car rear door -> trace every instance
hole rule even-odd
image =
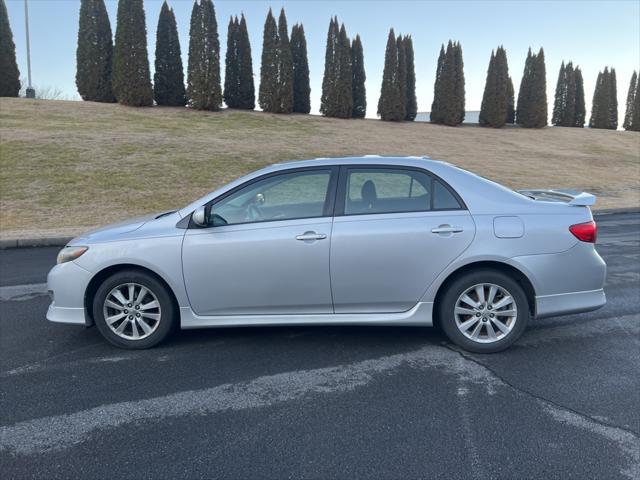
[[[390,166],[346,166],[341,169],[331,244],[331,281],[335,313],[366,313],[401,312],[411,309],[419,300],[431,283],[444,268],[467,248],[474,237],[475,225],[459,196],[444,182],[421,169]]]
[[[259,178],[234,190],[208,207],[209,228],[190,228],[184,237],[183,250],[183,268],[185,284],[192,309],[198,315],[247,315],[332,313],[332,303],[329,272],[329,255],[333,208],[338,169],[329,167],[291,170]]]

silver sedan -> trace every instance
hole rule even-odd
[[[473,352],[495,352],[507,348],[519,337],[533,318],[589,311],[604,306],[606,265],[595,250],[596,228],[590,209],[596,197],[574,191],[534,190],[516,192],[450,164],[421,157],[369,157],[320,159],[273,165],[239,179],[181,209],[130,220],[80,235],[63,248],[47,279],[52,301],[47,314],[49,321],[95,326],[110,343],[123,348],[149,348],[161,342],[176,327],[187,328],[271,325],[440,325],[451,341]]]

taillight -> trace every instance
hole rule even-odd
[[[584,242],[595,243],[597,235],[597,224],[593,221],[589,221],[591,222],[587,222],[573,225],[569,227],[570,232],[579,240]]]

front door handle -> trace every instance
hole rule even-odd
[[[319,234],[315,232],[311,231],[308,231],[304,233],[296,236],[296,240],[303,241],[310,241],[326,239],[328,235],[324,234]]]
[[[464,230],[463,229],[462,227],[447,225],[440,225],[440,226],[431,230],[432,233],[437,234],[456,233],[460,233]]]

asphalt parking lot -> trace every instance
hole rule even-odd
[[[0,251],[0,473],[3,478],[376,478],[599,478],[640,478],[640,213],[599,216],[598,250],[608,263],[607,306],[598,312],[535,321],[515,346],[499,355],[475,355],[456,350],[436,329],[352,327],[249,328],[181,332],[160,347],[146,351],[123,351],[105,344],[96,329],[50,324],[44,318],[49,298],[42,293],[46,272],[55,260],[56,248]]]

